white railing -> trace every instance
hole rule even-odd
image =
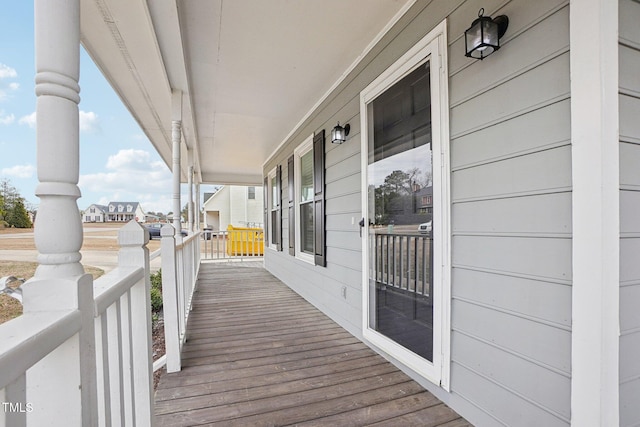
[[[248,259],[255,259],[263,256],[264,246],[264,233],[261,228],[241,229],[216,231],[206,230],[202,232],[203,237],[204,253],[205,259],[216,260],[226,260],[237,259],[241,260]]]
[[[200,263],[200,232],[195,233],[183,238],[179,235],[176,240],[174,227],[166,224],[161,230],[162,272],[163,313],[164,317],[166,364],[167,372],[175,372],[180,371],[181,367],[180,353],[186,337],[186,328],[190,311]]]
[[[149,267],[148,236],[140,225],[132,221],[119,230],[119,267],[94,282],[88,274],[73,278],[34,278],[22,285],[24,308],[23,315],[0,326],[0,413],[0,426],[119,426],[124,425],[153,426],[153,401]]]

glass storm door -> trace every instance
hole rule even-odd
[[[381,93],[367,104],[367,182],[368,230],[367,254],[368,260],[368,327],[416,355],[430,362],[434,361],[433,236],[439,231],[433,225],[433,179],[431,77],[430,61],[426,61]]]

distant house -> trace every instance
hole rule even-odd
[[[134,219],[139,222],[145,221],[146,216],[139,203],[137,202],[111,202],[106,206],[97,204],[93,204],[87,208],[83,217],[83,222],[127,222]]]
[[[110,202],[108,206],[107,218],[106,222],[127,222],[134,219],[139,222],[143,222],[145,218],[145,214],[138,202]]]
[[[87,223],[88,222],[106,222],[106,214],[108,210],[107,206],[96,204],[92,204],[85,210],[83,218],[83,222]]]
[[[225,230],[230,225],[241,227],[249,226],[254,227],[262,227],[263,215],[263,191],[262,187],[225,185],[213,194],[209,193],[205,194],[205,199],[203,207],[204,213],[204,225],[215,230]]]

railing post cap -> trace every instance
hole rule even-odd
[[[149,232],[140,224],[136,220],[132,220],[118,230],[118,242],[121,247],[126,246],[141,246],[146,245],[149,241]]]
[[[176,234],[176,230],[174,226],[170,224],[165,224],[161,229],[161,237],[166,237],[173,236]]]

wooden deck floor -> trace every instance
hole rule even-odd
[[[405,375],[261,268],[243,268],[235,265],[202,264],[185,346],[183,352],[183,370],[178,373],[163,375],[156,393],[157,426],[190,426],[197,425],[252,426],[315,425],[348,426],[365,425],[462,427],[471,425]]]

